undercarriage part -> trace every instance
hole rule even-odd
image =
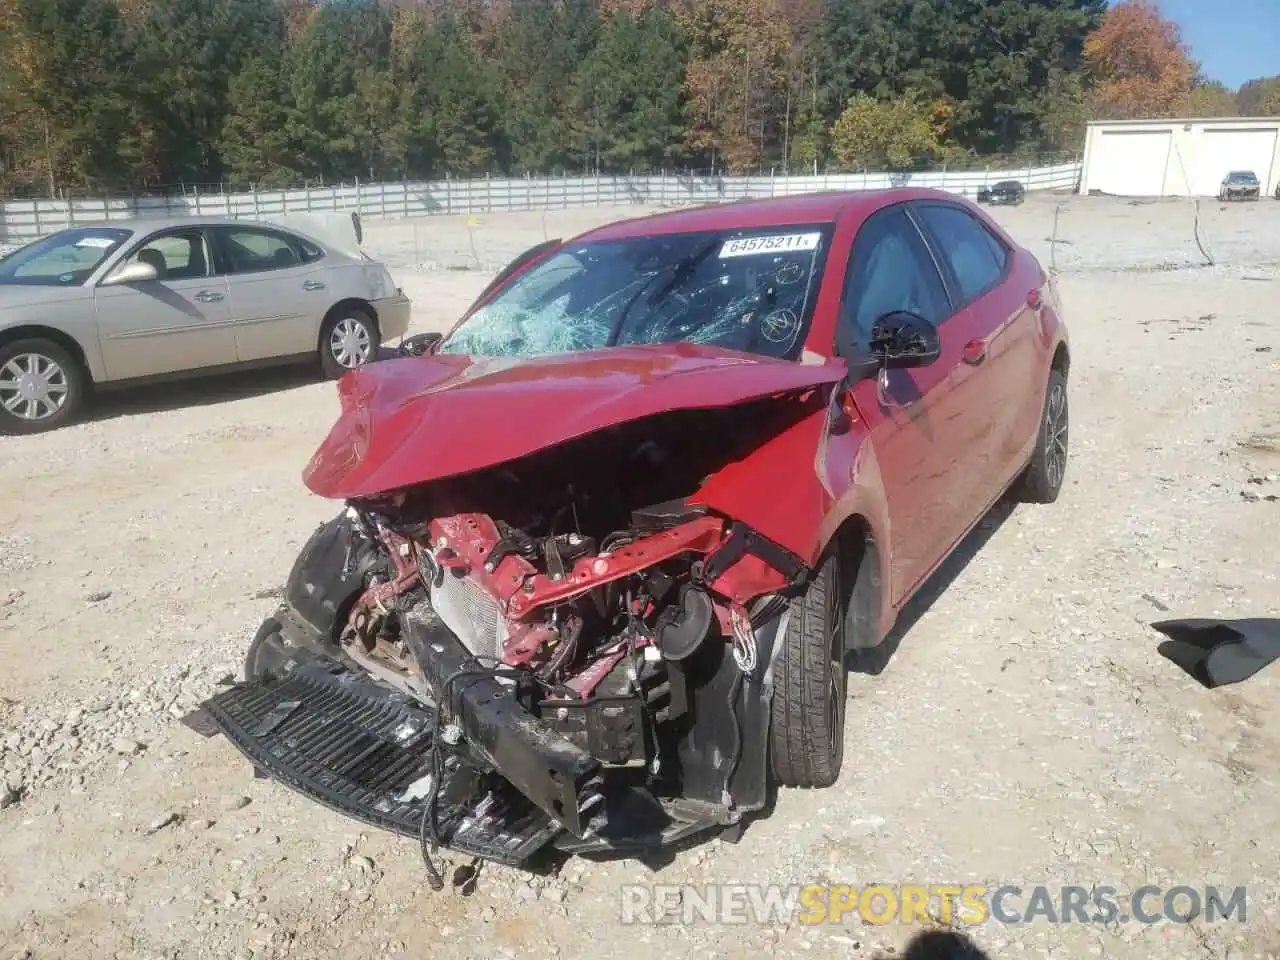
[[[597,696],[588,701],[560,700],[545,700],[540,704],[543,720],[548,727],[580,747],[605,765],[616,767],[645,767],[647,757],[647,727],[644,702],[637,697],[617,697]]]
[[[216,725],[253,764],[283,784],[340,813],[407,837],[418,838],[425,808],[423,780],[427,775],[433,712],[409,698],[340,668],[332,661],[299,653],[282,675],[267,674],[225,690],[201,704]],[[549,817],[499,777],[459,765],[446,772],[438,794],[435,823],[442,842],[459,851],[514,866],[521,864],[561,832]]]
[[[564,831],[554,839],[552,846],[561,853],[578,854],[639,852],[659,850],[706,831],[725,826],[729,821],[723,806],[679,799],[659,798],[640,787],[610,792],[596,819],[591,833],[582,839]]]
[[[555,821],[575,835],[583,835],[582,810],[598,793],[599,762],[579,747],[542,724],[518,702],[512,687],[491,676],[482,676],[483,665],[471,655],[426,603],[419,603],[402,612],[402,628],[416,660],[447,719],[460,727],[470,747]],[[465,674],[478,674],[455,685],[452,677]]]

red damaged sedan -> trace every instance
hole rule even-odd
[[[684,210],[615,224],[533,248],[505,269],[448,335],[414,338],[397,357],[351,372],[338,383],[343,413],[303,474],[310,491],[343,503],[343,511],[313,534],[290,573],[281,607],[257,632],[240,682],[204,703],[210,720],[266,774],[343,813],[421,840],[434,885],[442,883],[428,849],[440,846],[516,865],[547,848],[565,853],[656,848],[712,828],[737,833],[745,815],[764,806],[770,786],[829,787],[842,767],[847,657],[881,643],[904,603],[995,502],[1010,490],[1026,501],[1052,503],[1063,484],[1068,445],[1068,340],[1050,279],[1034,257],[969,200],[927,189],[812,195]]]

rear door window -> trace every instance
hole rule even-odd
[[[947,204],[919,204],[914,210],[933,239],[935,247],[949,268],[957,288],[958,298],[962,304],[970,302],[996,286],[1002,279],[1009,254],[997,237],[975,218],[959,207]]]
[[[222,254],[231,274],[247,274],[292,268],[303,264],[307,259],[301,246],[291,237],[279,232],[249,227],[218,227],[217,231]]]

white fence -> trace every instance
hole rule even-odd
[[[809,193],[814,191],[879,189],[894,186],[929,186],[971,196],[982,186],[1006,179],[1019,179],[1029,190],[1077,190],[1081,171],[1079,162],[1039,168],[898,174],[874,173],[798,176],[703,177],[682,175],[450,180],[412,183],[374,183],[288,190],[93,199],[0,201],[0,244],[32,238],[69,225],[144,217],[212,217],[269,218],[285,213],[357,210],[364,218],[389,218],[620,205],[676,206]]]

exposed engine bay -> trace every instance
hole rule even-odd
[[[758,604],[755,614],[714,589],[730,555],[708,562],[729,537],[730,522],[684,500],[703,474],[735,452],[733,430],[751,437],[759,426],[743,430],[743,418],[703,415],[671,416],[658,437],[652,422],[620,428],[574,448],[558,449],[484,472],[347,508],[355,533],[381,557],[340,635],[344,651],[372,672],[416,696],[428,697],[394,614],[396,600],[422,589],[432,610],[480,662],[526,670],[549,702],[589,700],[602,684],[611,695],[636,686],[648,663],[686,660],[708,638],[729,638],[740,667],[749,671],[757,658],[749,622],[775,615],[782,601]],[[786,589],[801,565],[775,548],[782,570],[759,570],[759,591]]]
[[[343,512],[315,533],[294,565],[279,612],[265,623],[246,660],[246,683],[205,703],[218,726],[266,773],[341,811],[419,839],[436,888],[441,882],[429,852],[438,845],[517,864],[549,844],[564,852],[653,848],[710,828],[732,829],[766,802],[771,674],[791,604],[813,573],[799,557],[697,499],[706,480],[824,408],[824,398],[811,391],[719,408],[675,411],[621,424],[487,468],[373,496],[348,498]]]

